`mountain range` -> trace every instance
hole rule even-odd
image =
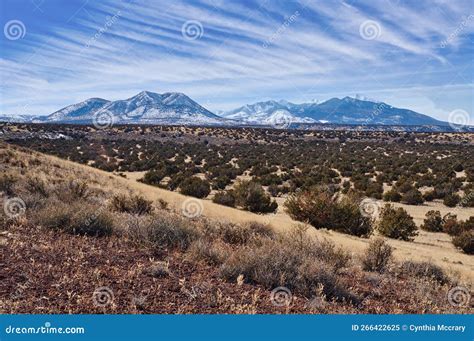
[[[174,125],[254,125],[290,127],[295,124],[332,124],[355,125],[391,125],[450,126],[447,122],[437,120],[429,116],[406,109],[397,108],[382,102],[376,102],[349,97],[340,98],[333,98],[321,103],[308,103],[296,104],[282,100],[278,101],[273,100],[246,105],[226,112],[219,112],[219,116],[208,110],[182,93],[172,92],[160,94],[144,91],[132,97],[124,100],[110,101],[99,98],[91,98],[79,103],[68,106],[46,116],[29,117],[25,116],[12,118],[5,116],[0,116],[0,121],[10,121],[44,123],[92,124],[98,118],[106,118],[116,124],[151,124]]]
[[[293,123],[325,123],[359,125],[437,125],[444,126],[449,124],[446,122],[440,121],[428,116],[406,109],[396,108],[382,102],[375,102],[348,97],[344,97],[343,99],[333,98],[321,103],[310,103],[296,104],[284,101],[273,101],[259,102],[251,105],[247,105],[230,111],[223,114],[223,117],[253,124],[263,124],[278,121],[284,121],[281,116],[286,116],[286,121]]]
[[[48,116],[37,117],[33,120],[36,122],[43,122],[79,124],[91,124],[97,119],[107,119],[114,123],[121,124],[141,124],[210,125],[221,125],[229,121],[212,113],[182,93],[173,92],[160,94],[146,91],[144,91],[132,97],[124,100],[110,101],[99,98],[91,98],[79,103],[68,106],[57,111]]]

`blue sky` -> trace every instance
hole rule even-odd
[[[0,43],[0,115],[43,115],[91,97],[99,97],[111,100],[128,98],[143,90],[158,92],[180,91],[185,93],[212,111],[232,109],[245,104],[268,99],[284,99],[295,102],[322,101],[332,97],[361,96],[418,111],[446,121],[450,112],[461,109],[473,116],[474,8],[471,0],[442,0],[420,1],[397,0],[361,1],[272,0],[252,1],[198,0],[191,1],[101,0],[1,0],[0,11],[1,24],[4,28]]]

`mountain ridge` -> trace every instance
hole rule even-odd
[[[143,91],[135,95],[123,100],[110,101],[99,98],[90,98],[82,102],[65,107],[47,116],[35,118],[39,121],[46,123],[75,123],[79,124],[94,123],[94,120],[98,118],[109,120],[114,123],[125,124],[129,123],[164,124],[205,124],[218,125],[226,123],[226,119],[214,114],[197,103],[183,93],[175,92],[168,92],[161,94],[148,91]]]
[[[28,117],[23,115],[17,119],[20,123],[55,123],[78,124],[93,124],[97,117],[108,119],[115,124],[143,124],[186,125],[271,126],[278,128],[289,128],[300,125],[337,124],[341,125],[374,126],[378,125],[391,126],[433,126],[448,127],[449,123],[431,117],[408,109],[397,108],[383,102],[379,102],[346,96],[342,98],[333,97],[323,102],[310,102],[297,104],[282,99],[263,101],[245,105],[229,111],[219,111],[219,116],[213,113],[183,93],[177,92],[166,92],[162,94],[148,91],[142,91],[127,99],[112,101],[97,97],[93,97],[78,103],[70,105],[58,110],[47,116]],[[0,116],[1,121],[14,122],[15,118]]]
[[[292,123],[322,123],[345,124],[402,125],[433,125],[448,126],[449,123],[435,119],[427,115],[421,114],[408,109],[396,108],[383,102],[376,102],[354,98],[347,96],[341,99],[335,97],[320,103],[313,102],[297,104],[280,100],[281,101],[273,101],[273,100],[248,104],[233,110],[224,113],[222,117],[238,119],[250,123],[255,123],[255,121],[267,119],[273,115],[275,111],[282,110],[287,110]]]

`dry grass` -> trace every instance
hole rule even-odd
[[[385,271],[392,260],[392,254],[393,250],[381,237],[376,239],[372,240],[367,248],[365,253],[362,259],[362,265],[364,270],[369,271],[375,271],[381,273]]]
[[[0,146],[1,170],[12,171],[19,176],[13,187],[14,193],[28,202],[25,215],[14,219],[3,227],[0,242],[3,266],[0,270],[0,293],[0,312],[91,313],[106,310],[92,304],[91,295],[96,287],[111,285],[117,299],[106,312],[183,312],[268,313],[283,312],[292,313],[313,312],[306,303],[317,296],[325,303],[318,311],[328,313],[465,312],[453,308],[445,300],[450,284],[462,284],[451,278],[445,282],[439,280],[440,276],[433,267],[409,267],[393,263],[394,270],[369,280],[358,259],[330,240],[313,238],[308,227],[302,224],[281,231],[273,229],[264,221],[228,224],[208,218],[186,219],[174,205],[169,211],[153,206],[153,210],[140,215],[125,210],[111,214],[109,201],[119,195],[134,197],[139,193],[126,179],[113,177],[105,173],[27,151]],[[286,286],[296,295],[287,310],[273,306],[268,298],[270,290],[277,286]],[[83,180],[88,186],[71,186],[71,179]],[[152,197],[142,191],[145,200],[158,202],[157,191]],[[29,183],[34,176],[44,182],[38,187]],[[421,295],[419,284],[423,285],[425,296]],[[61,200],[61,195],[70,199],[67,203]]]

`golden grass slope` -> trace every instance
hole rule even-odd
[[[141,183],[133,179],[124,178],[92,167],[75,163],[52,156],[37,154],[52,164],[60,165],[61,169],[65,169],[73,176],[79,177],[83,174],[96,179],[101,188],[125,192],[137,191],[150,200],[155,201],[162,199],[169,203],[170,207],[180,213],[190,200],[193,202],[198,201],[202,206],[202,215],[208,218],[236,223],[257,222],[270,225],[278,231],[286,231],[292,228],[297,223],[281,210],[277,214],[261,215],[216,204],[208,200],[200,200],[188,197],[177,193]],[[450,272],[457,273],[462,278],[474,284],[474,257],[461,252],[452,245],[450,236],[443,233],[432,233],[420,230],[418,235],[413,242],[407,242],[389,239],[388,243],[395,249],[394,254],[397,259],[402,260],[429,261],[438,265]],[[317,230],[309,227],[308,233],[317,238],[326,238],[358,255],[368,246],[369,240],[326,230]],[[415,220],[419,222],[420,218],[419,208],[414,208],[417,212],[408,210],[410,214],[416,213]],[[474,214],[474,212],[462,213],[467,216]]]

